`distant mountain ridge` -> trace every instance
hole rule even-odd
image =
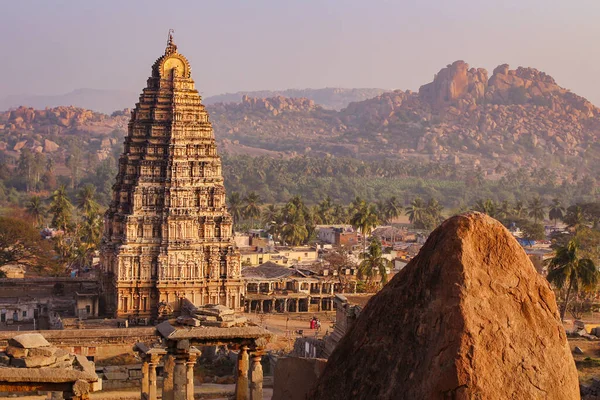
[[[137,100],[139,94],[131,92],[119,90],[113,90],[93,89],[81,88],[68,93],[57,95],[13,95],[0,99],[0,111],[12,109],[22,106],[31,107],[35,109],[39,109],[52,108],[62,106],[73,106],[107,114],[111,114],[114,110],[120,110],[133,107]]]
[[[311,100],[326,109],[340,110],[348,106],[352,102],[362,101],[371,98],[375,97],[387,91],[387,90],[376,88],[324,88],[320,89],[290,89],[274,91],[270,90],[256,91],[242,91],[234,93],[228,93],[207,97],[203,100],[205,104],[226,103],[241,103],[244,96],[255,98],[269,98],[281,96],[291,98],[305,98]]]
[[[114,111],[126,108],[133,108],[138,99],[139,93],[117,90],[90,89],[84,88],[67,93],[58,95],[11,95],[0,99],[0,111],[15,109],[22,106],[38,109],[52,108],[62,106],[72,106],[109,114]],[[258,98],[266,98],[280,96],[294,98],[308,98],[324,108],[339,110],[347,106],[352,102],[360,101],[380,95],[387,91],[383,89],[324,88],[322,89],[290,89],[278,91],[252,91],[222,94],[213,96],[208,96],[202,100],[205,104],[226,103],[241,103],[243,96]]]
[[[482,168],[485,172],[498,175],[499,171],[547,168],[565,177],[574,172],[598,174],[596,167],[600,161],[600,110],[587,100],[558,85],[552,77],[533,68],[518,68],[512,71],[506,63],[495,68],[490,77],[485,69],[470,68],[464,61],[457,61],[438,71],[432,82],[422,85],[418,92],[395,90],[365,100],[352,102],[340,111],[325,108],[316,99],[276,96],[265,98],[242,95],[239,102],[220,101],[206,106],[221,150],[232,155],[244,154],[290,157],[301,155],[312,157],[346,156],[366,160],[394,159],[420,163],[430,161],[453,164],[465,169]],[[60,139],[67,135],[90,136],[102,142],[109,134],[126,129],[129,112],[125,110],[104,116],[71,107],[38,111],[24,107],[12,112],[0,113],[0,148],[16,151],[23,146],[38,150],[50,132],[54,135],[51,140],[67,151]]]

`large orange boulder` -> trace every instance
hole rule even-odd
[[[538,274],[522,248],[507,230],[497,221],[483,214],[470,213],[450,218],[432,233],[420,253],[375,296],[369,301],[352,329],[346,334],[332,354],[310,397],[317,400],[351,399],[580,399],[577,372],[558,313],[554,295],[547,281]]]

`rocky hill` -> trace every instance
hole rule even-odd
[[[552,77],[531,68],[509,69],[508,65],[498,66],[488,80],[487,70],[470,68],[461,60],[441,70],[432,82],[421,87],[418,93],[396,91],[359,103],[354,103],[341,112],[345,124],[352,127],[347,135],[365,144],[365,152],[379,152],[377,142],[387,144],[385,152],[414,153],[426,154],[435,159],[451,155],[484,160],[497,160],[517,166],[538,165],[555,155],[558,159],[571,156],[582,159],[597,157],[600,128],[599,110],[588,101],[558,86]],[[365,140],[371,134],[374,140]]]
[[[431,82],[422,86],[418,92],[398,91],[380,93],[372,98],[351,103],[340,111],[325,108],[315,99],[277,96],[262,98],[240,95],[240,102],[216,103],[207,105],[220,148],[229,153],[288,157],[301,154],[318,157],[327,156],[350,156],[366,160],[386,158],[409,160],[448,162],[466,168],[480,166],[486,171],[523,167],[527,169],[548,167],[567,177],[574,171],[598,173],[593,167],[600,159],[600,110],[585,99],[561,87],[547,74],[532,68],[510,69],[508,65],[497,66],[489,77],[487,70],[471,68],[464,61],[457,61],[439,71]],[[17,144],[26,140],[26,145],[46,152],[45,139],[61,145],[61,137],[73,136],[102,142],[111,131],[125,131],[129,112],[117,112],[110,116],[72,107],[58,107],[46,110],[23,108],[0,114],[0,141],[6,144],[5,148],[14,151]]]
[[[267,148],[272,151],[292,151],[318,156],[326,153],[370,159],[382,157],[446,161],[471,167],[481,165],[485,169],[501,165],[506,168],[540,168],[560,165],[589,170],[600,157],[600,114],[598,109],[588,101],[559,86],[551,76],[532,68],[518,68],[512,71],[507,64],[497,67],[489,78],[487,70],[471,68],[464,61],[458,61],[441,70],[431,83],[422,86],[418,92],[404,91],[387,92],[370,99],[353,103],[339,112],[318,108],[290,109],[272,114],[254,112],[246,105],[229,105],[219,119],[213,119],[218,137],[252,147]],[[216,109],[217,104],[208,108]],[[266,143],[262,138],[270,138]]]
[[[38,110],[26,107],[20,107],[14,110],[0,113],[0,151],[8,154],[17,155],[22,149],[26,148],[39,153],[54,153],[61,156],[66,157],[69,150],[69,144],[74,140],[78,140],[87,151],[97,155],[100,160],[105,158],[111,147],[121,142],[121,137],[125,131],[130,115],[128,109],[108,115],[80,108],[60,106],[52,109]]]
[[[327,109],[340,110],[346,107],[349,103],[368,99],[384,93],[385,89],[365,88],[324,88],[320,89],[290,89],[279,91],[252,91],[229,93],[204,98],[205,104],[226,103],[232,102],[237,103],[241,103],[244,96],[258,98],[263,98],[276,97],[280,96],[294,98],[307,98]]]

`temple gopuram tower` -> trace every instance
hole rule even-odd
[[[132,113],[109,208],[106,213],[101,252],[103,298],[106,313],[118,317],[152,317],[178,311],[181,299],[188,298],[194,305],[219,304],[240,310],[242,291],[240,255],[234,248],[232,234],[232,218],[228,214],[220,160],[218,155],[212,126],[190,73],[190,63],[179,53],[170,33],[165,53],[152,65],[152,73]]]

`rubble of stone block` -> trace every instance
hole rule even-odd
[[[377,294],[367,304],[353,326],[339,342],[309,398],[313,400],[373,399],[580,399],[578,374],[559,315],[554,293],[546,280],[538,274],[525,252],[512,235],[497,221],[481,213],[470,213],[449,218],[432,233],[418,255]]]
[[[247,318],[242,316],[235,315],[235,311],[223,305],[209,304],[198,307],[195,306],[190,302],[186,300],[182,308],[182,315],[177,318],[176,322],[181,325],[197,327],[203,326],[224,328],[245,326],[247,322]]]
[[[0,368],[58,368],[90,372],[96,374],[92,363],[82,356],[71,354],[67,351],[51,345],[41,334],[35,333],[29,333],[16,336],[8,340],[8,345],[4,352],[0,352]]]
[[[8,340],[8,345],[4,351],[0,353],[0,384],[5,383],[19,386],[17,391],[35,390],[36,387],[58,383],[72,383],[71,394],[80,395],[95,391],[101,390],[102,383],[95,371],[94,363],[89,361],[85,356],[72,354],[65,350],[51,345],[40,333],[27,333],[15,336]]]

